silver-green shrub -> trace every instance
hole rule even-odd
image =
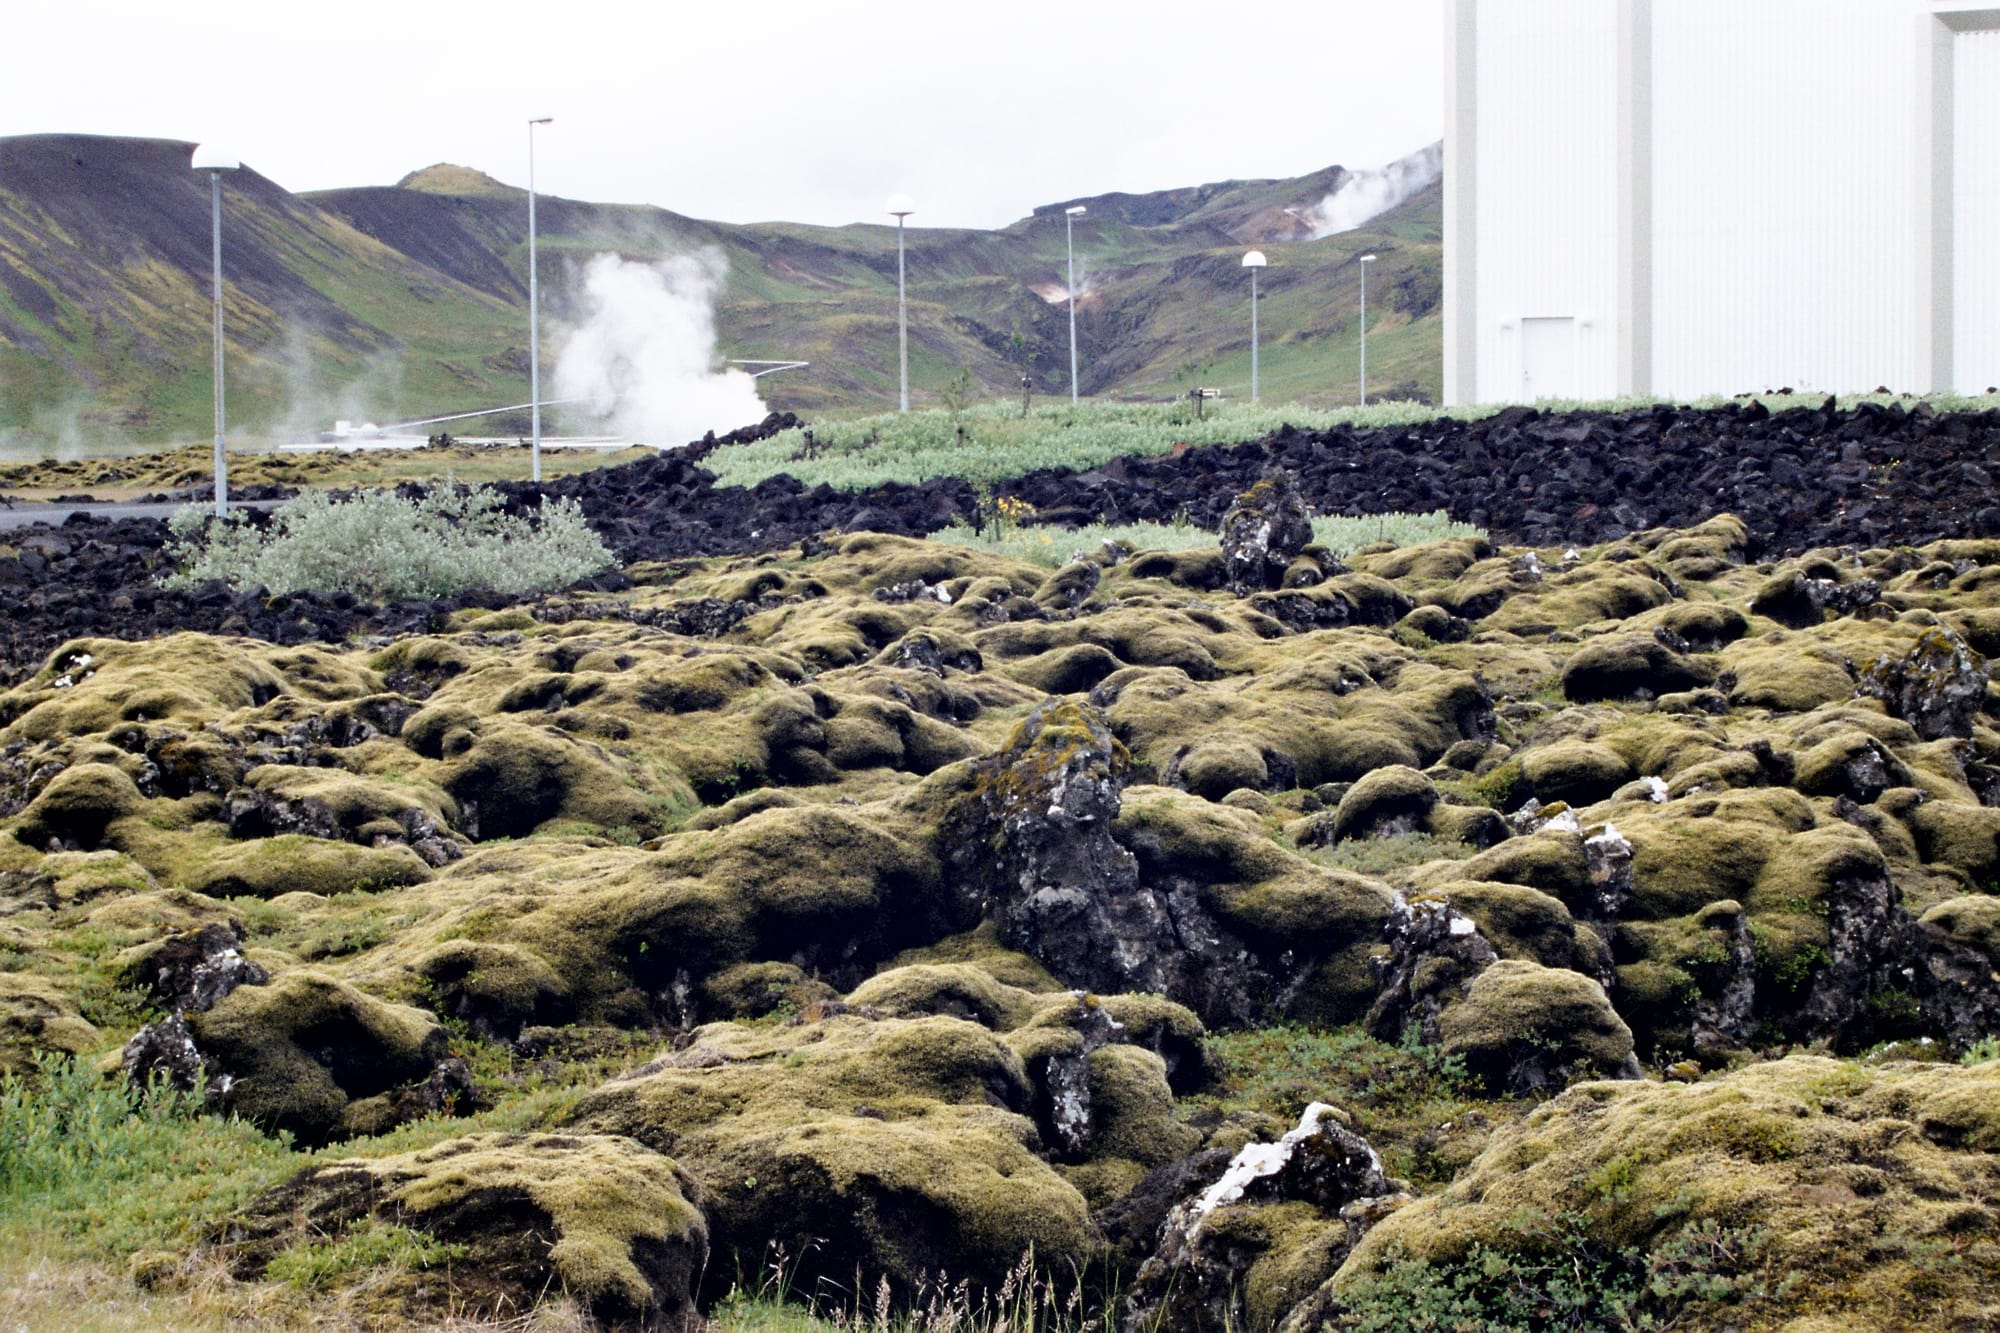
[[[274,594],[308,590],[325,593],[347,592],[375,601],[441,597],[472,590],[515,594],[563,587],[609,566],[614,559],[572,500],[544,501],[534,518],[506,515],[501,496],[488,489],[439,487],[414,500],[390,491],[368,491],[337,500],[320,491],[303,492],[276,512],[267,528],[250,524],[240,509],[217,521],[200,506],[185,507],[170,519],[168,553],[179,568],[160,582],[169,589],[185,590],[218,579],[240,592],[259,586]]]

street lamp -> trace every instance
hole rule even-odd
[[[527,123],[528,149],[528,218],[530,314],[531,400],[531,480],[538,485],[542,479],[541,456],[541,426],[539,378],[538,293],[536,203],[534,168],[535,126],[552,123],[552,117],[531,118]]]
[[[1086,208],[1082,205],[1075,205],[1065,209],[1066,225],[1066,241],[1068,252],[1068,292],[1071,386],[1073,407],[1078,402],[1076,324],[1075,319],[1076,299],[1074,265],[1073,228],[1074,219],[1085,214]]]
[[[897,219],[898,265],[898,310],[900,387],[899,410],[907,414],[909,407],[908,358],[904,242],[904,219],[915,211],[914,201],[910,195],[901,193],[890,196],[886,205],[887,211]]]
[[[1251,250],[1241,260],[1241,266],[1251,271],[1251,399],[1253,406],[1259,402],[1258,353],[1257,272],[1268,264],[1262,251]]]
[[[212,193],[213,372],[214,426],[213,459],[216,517],[225,517],[227,510],[227,469],[225,447],[225,361],[223,327],[220,185],[222,172],[240,169],[239,159],[208,145],[199,145],[192,151],[191,169],[210,173]]]
[[[1366,405],[1366,266],[1376,261],[1377,256],[1371,253],[1360,256],[1358,261],[1360,265],[1359,346],[1359,387],[1358,398],[1360,407]]]

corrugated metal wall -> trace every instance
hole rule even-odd
[[[1835,391],[1924,388],[1912,262],[1916,217],[1911,202],[1920,186],[1912,149],[1917,106],[1916,7],[1894,0],[1672,0],[1654,10],[1654,392],[1679,397],[1790,387]]]
[[[1603,0],[1487,0],[1480,5],[1477,82],[1479,182],[1476,291],[1478,398],[1490,401],[1523,397],[1523,319],[1571,317],[1572,366],[1550,368],[1550,376],[1566,371],[1577,393],[1605,397],[1615,382],[1616,227],[1615,8]]]
[[[1639,8],[1650,43],[1650,191],[1631,193],[1650,239],[1651,362],[1635,351],[1635,377],[1660,396],[1689,397],[1790,387],[1824,391],[1932,389],[1929,253],[1931,40],[1939,11],[1959,10],[1953,29],[1990,27],[2000,6],[1909,0],[1660,0]],[[1618,302],[1621,278],[1618,0],[1476,0],[1476,58],[1468,87],[1475,93],[1477,183],[1472,275],[1476,397],[1489,401],[1527,398],[1558,376],[1524,382],[1523,344],[1545,351],[1571,331],[1575,392],[1610,397],[1618,384]],[[1949,39],[1952,167],[1951,381],[1968,392],[2000,383],[2000,31],[1960,31]],[[1570,318],[1573,325],[1535,324],[1525,338],[1523,320]]]
[[[2000,31],[1962,32],[1953,37],[1955,230],[1954,263],[1954,379],[1961,392],[1982,392],[1990,386],[2000,386]]]

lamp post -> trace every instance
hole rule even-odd
[[[915,211],[914,200],[908,194],[896,194],[888,198],[886,210],[897,219],[899,356],[900,380],[899,411],[907,413],[909,408],[908,358],[904,236],[904,219]]]
[[[1258,350],[1257,272],[1268,264],[1262,251],[1251,250],[1242,258],[1241,266],[1251,271],[1251,399],[1253,406],[1259,402]]]
[[[1065,209],[1066,227],[1066,243],[1068,254],[1068,276],[1067,287],[1069,312],[1070,369],[1072,405],[1078,402],[1078,377],[1076,326],[1076,298],[1074,264],[1073,226],[1075,218],[1086,214],[1085,205],[1076,205]]]
[[[535,126],[552,123],[552,117],[531,118],[527,123],[528,147],[528,231],[529,253],[531,390],[531,480],[538,485],[542,479],[541,456],[541,403],[539,387],[538,288],[536,202],[534,167]]]
[[[1360,266],[1359,343],[1358,401],[1360,406],[1366,406],[1366,266],[1376,261],[1377,255],[1371,253],[1360,256],[1358,262]]]
[[[223,322],[220,185],[222,172],[241,168],[238,159],[208,145],[199,145],[192,151],[191,169],[210,173],[212,194],[213,388],[214,412],[213,462],[216,517],[225,517],[227,510],[227,469],[225,445],[225,360]]]

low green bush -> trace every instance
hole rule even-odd
[[[289,1147],[240,1122],[200,1114],[201,1095],[159,1090],[144,1096],[122,1081],[109,1082],[86,1063],[45,1055],[30,1075],[0,1074],[0,1222],[31,1221],[39,1234],[88,1238],[95,1248],[120,1256],[199,1226],[207,1218],[222,1215],[282,1175],[295,1158]]]
[[[1516,1217],[1492,1246],[1476,1242],[1461,1259],[1441,1263],[1399,1254],[1383,1269],[1349,1284],[1341,1294],[1347,1317],[1321,1326],[1328,1333],[1404,1333],[1417,1329],[1466,1333],[1543,1333],[1547,1330],[1575,1330],[1584,1333],[1673,1328],[1701,1321],[1695,1311],[1714,1305],[1751,1306],[1773,1293],[1754,1271],[1769,1236],[1754,1228],[1729,1228],[1707,1218],[1674,1230],[1651,1248],[1613,1248],[1594,1238],[1588,1218],[1573,1212],[1554,1216],[1539,1214]]]
[[[260,525],[242,508],[217,521],[198,505],[184,508],[171,518],[168,554],[179,568],[160,582],[169,589],[186,590],[219,579],[239,592],[260,586],[273,595],[308,590],[325,593],[347,592],[375,601],[441,597],[475,589],[513,594],[561,588],[606,567],[614,560],[573,501],[546,501],[534,519],[504,513],[502,497],[489,489],[439,487],[414,500],[390,491],[362,492],[341,500],[316,491],[303,492]]]

